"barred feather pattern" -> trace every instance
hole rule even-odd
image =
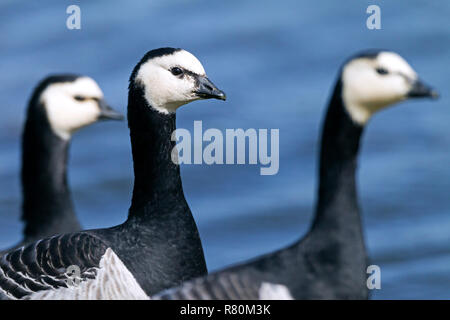
[[[54,290],[41,291],[33,294],[26,298],[32,300],[148,300],[149,298],[136,281],[134,277],[117,256],[110,247],[108,248],[101,260],[95,279],[90,279],[82,282],[78,285],[65,288],[61,288]]]
[[[34,243],[7,253],[0,257],[0,300],[5,299],[24,299],[37,292],[49,291],[68,287],[68,279],[67,268],[71,266],[77,266],[80,271],[79,277],[82,282],[91,279],[95,279],[101,258],[105,253],[107,247],[101,240],[87,233],[74,233],[56,236],[38,241]]]

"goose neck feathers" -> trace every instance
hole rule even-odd
[[[357,161],[361,137],[363,133],[363,127],[352,120],[345,108],[342,98],[342,82],[338,80],[329,104],[324,121],[321,142],[321,147],[319,165],[319,181],[318,200],[315,220],[314,225],[319,224],[331,223],[331,220],[344,220],[358,217],[359,213],[357,205],[356,177]],[[346,221],[345,225],[350,225],[359,224],[359,221]]]
[[[134,215],[140,212],[154,212],[158,210],[171,208],[175,205],[182,203],[184,207],[182,211],[188,207],[184,198],[181,181],[179,165],[172,161],[172,151],[175,146],[175,141],[172,141],[172,135],[176,128],[176,117],[175,113],[165,114],[159,112],[150,107],[143,96],[141,88],[134,88],[130,90],[129,99],[128,114],[135,178],[135,182],[133,192],[132,204],[130,210],[130,216]],[[148,210],[142,210],[145,206]]]

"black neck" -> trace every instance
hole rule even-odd
[[[189,211],[183,192],[179,165],[173,162],[171,155],[176,143],[170,138],[176,127],[176,118],[175,113],[163,114],[150,107],[144,98],[141,89],[136,88],[130,91],[129,97],[128,116],[134,167],[135,181],[131,206],[129,214],[130,218],[160,215],[162,211],[172,214]]]
[[[77,231],[81,228],[74,212],[71,196],[67,181],[67,168],[69,141],[63,140],[54,133],[50,127],[43,106],[39,105],[29,107],[22,139],[22,170],[21,174],[23,193],[23,204],[22,219],[25,223],[25,241],[53,235],[57,233]]]
[[[135,179],[132,200],[128,220],[113,231],[113,240],[116,245],[114,250],[123,257],[124,263],[133,274],[140,285],[149,295],[154,294],[162,290],[180,285],[184,281],[205,275],[207,271],[201,243],[196,225],[183,193],[179,164],[173,163],[171,155],[176,143],[170,139],[175,129],[176,119],[175,114],[164,114],[157,111],[150,106],[145,99],[141,88],[135,86],[132,79],[130,87],[128,105],[128,120],[130,132]],[[127,242],[127,246],[122,245],[123,241]]]
[[[341,94],[342,90],[340,81],[338,81],[328,108],[323,128],[320,158],[319,181],[318,199],[315,217],[311,231],[321,230],[326,232],[341,233],[343,237],[350,239],[354,236],[362,238],[361,227],[357,197],[356,178],[357,159],[359,148],[360,139],[363,131],[363,127],[355,123],[350,117],[343,104]]]

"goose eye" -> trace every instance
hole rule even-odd
[[[182,69],[178,67],[175,67],[170,70],[173,75],[177,76],[182,74],[183,72],[183,70]]]
[[[381,75],[387,75],[389,73],[388,70],[384,69],[386,68],[378,67],[380,68],[376,68],[376,72]]]
[[[81,102],[86,100],[86,98],[82,96],[76,95],[78,96],[74,96],[74,99]]]

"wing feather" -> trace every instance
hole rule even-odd
[[[108,247],[98,238],[90,234],[82,233],[67,234],[56,236],[38,241],[29,245],[4,254],[0,258],[0,299],[20,299],[37,292],[52,290],[67,287],[67,267],[74,265],[80,268],[81,273],[80,275],[81,281],[94,278],[101,259]]]

